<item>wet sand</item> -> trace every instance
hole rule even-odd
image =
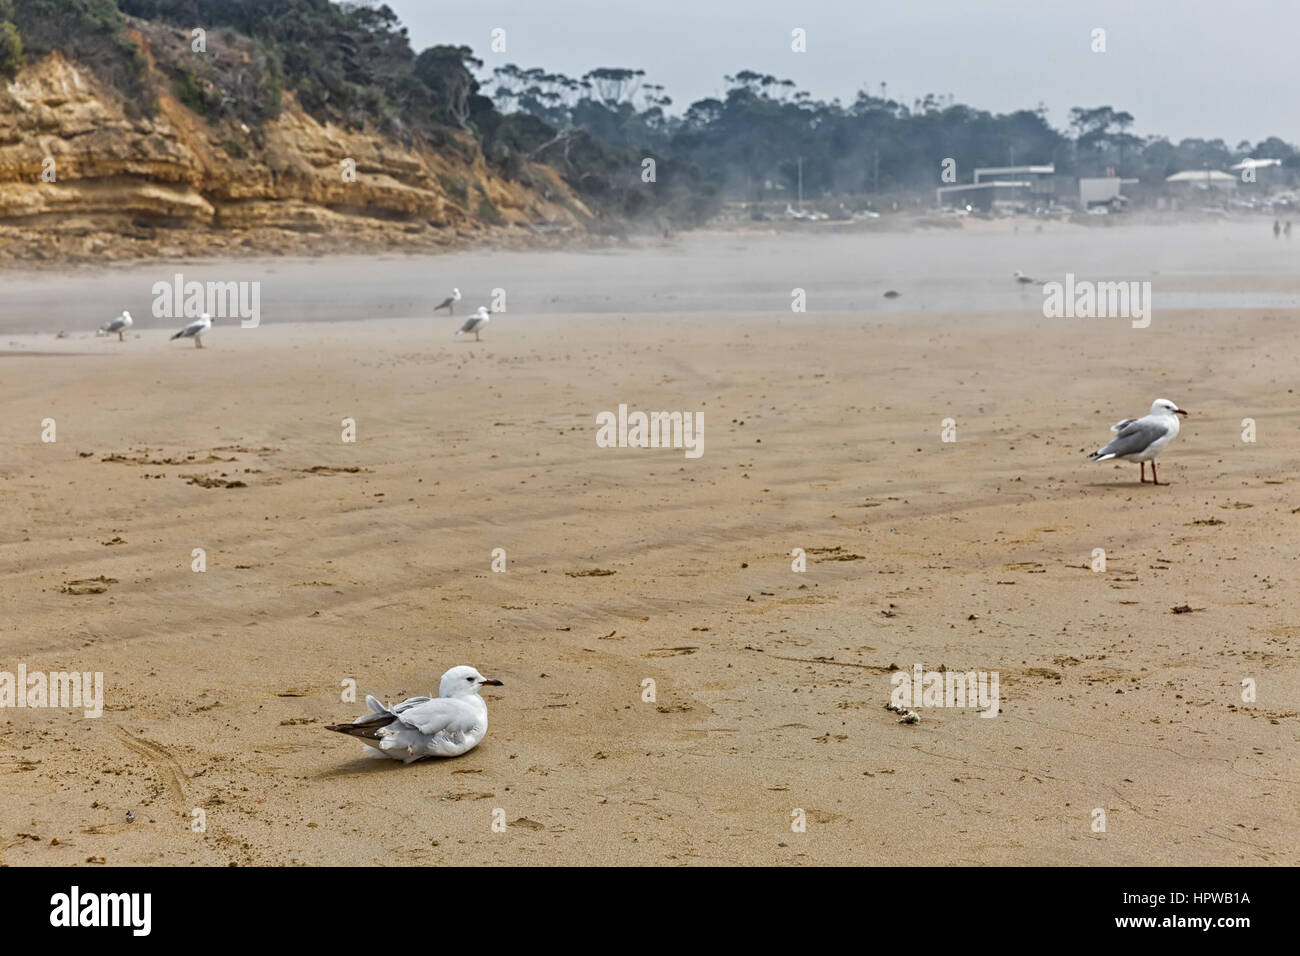
[[[5,593],[0,669],[103,671],[106,712],[0,710],[0,843],[4,864],[431,864],[444,863],[1295,864],[1299,861],[1299,506],[1295,310],[1161,311],[1144,331],[1123,320],[1047,321],[1033,306],[985,315],[913,311],[904,297],[890,312],[657,314],[497,315],[480,344],[451,340],[457,319],[389,319],[217,329],[201,351],[146,326],[125,341],[18,334],[1,341],[0,575]],[[506,684],[486,694],[492,722],[483,745],[459,759],[406,765],[362,759],[358,743],[322,729],[364,709],[339,698],[344,680],[389,701],[433,690],[443,669],[463,662]],[[926,707],[912,726],[886,710],[894,668],[999,671],[1000,715]],[[1142,413],[1157,395],[1192,412],[1161,462],[1162,487],[1138,484],[1136,465],[1087,462],[1116,419]],[[597,448],[595,415],[619,407],[704,412],[705,451]],[[807,550],[807,572],[791,571],[792,548]],[[57,442],[40,442],[42,419],[56,420]],[[1256,419],[1258,441],[1241,441],[1244,417]],[[941,442],[942,419],[956,420],[956,442]],[[507,571],[491,571],[493,548],[506,549]],[[191,571],[193,548],[206,549],[206,572]],[[341,441],[342,419],[356,420],[356,442]],[[1241,701],[1244,678],[1257,682],[1258,701]],[[1094,548],[1106,549],[1106,571],[1091,570]]]

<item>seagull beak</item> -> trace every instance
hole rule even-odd
[[[1186,416],[1188,412],[1180,408],[1176,408],[1178,409],[1174,409],[1175,414]]]
[[[484,679],[482,683],[486,686],[504,686],[500,680],[490,679]]]

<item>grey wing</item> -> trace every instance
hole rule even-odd
[[[391,713],[395,714],[399,714],[412,707],[430,701],[432,698],[424,696],[409,698],[390,708]]]
[[[192,336],[198,332],[203,328],[203,324],[202,320],[196,320],[188,325],[178,333],[182,336]]]
[[[441,303],[435,306],[435,310],[448,307],[454,303],[454,298],[449,296],[450,297],[445,298]]]
[[[1168,433],[1168,428],[1160,423],[1137,420],[1133,420],[1119,430],[1115,439],[1098,451],[1099,456],[1112,455],[1119,457],[1140,452]]]
[[[389,707],[381,704],[379,700],[371,695],[366,695],[366,701],[368,712],[355,720],[353,724],[360,725],[377,724],[381,726],[391,722],[405,711],[416,705],[429,701],[430,697],[417,697],[409,698],[396,705]]]
[[[403,724],[418,730],[421,734],[432,735],[442,732],[468,733],[477,723],[475,714],[469,705],[452,698],[427,699],[404,709],[398,716],[398,720]]]
[[[366,701],[368,712],[352,722],[357,725],[377,724],[381,726],[391,722],[394,718],[392,711],[385,707],[373,696],[367,694]]]
[[[462,332],[472,332],[481,323],[481,319],[476,316],[472,316],[463,324],[459,331]]]
[[[113,331],[117,331],[123,328],[125,323],[120,317],[109,322],[104,328],[104,330],[109,332]]]
[[[1138,420],[1130,418],[1122,420],[1111,427],[1111,431],[1117,434],[1127,426],[1132,424]]]

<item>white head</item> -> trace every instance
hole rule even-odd
[[[454,697],[463,697],[477,694],[482,686],[503,686],[502,681],[484,678],[473,666],[461,665],[452,668],[442,675],[439,688],[439,697],[443,698]]]
[[[124,310],[121,317],[128,326],[134,323],[129,311]]]
[[[453,288],[452,295],[453,300],[461,300],[461,294],[458,288]]]
[[[1174,403],[1166,399],[1161,398],[1154,401],[1150,409],[1149,414],[1154,416],[1159,415],[1187,415],[1187,412],[1181,409]]]
[[[213,318],[210,314],[205,312],[200,315],[201,320],[205,321],[209,324],[212,324]]]
[[[489,313],[486,307],[480,306],[475,313],[476,317],[485,322],[489,321],[490,318]]]

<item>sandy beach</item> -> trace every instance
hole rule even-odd
[[[1164,311],[1143,331],[1122,320],[1045,320],[1035,306],[988,314],[908,310],[905,299],[892,311],[823,313],[496,315],[481,344],[452,339],[457,319],[401,318],[215,329],[201,351],[147,327],[125,341],[17,333],[0,344],[2,669],[102,671],[104,716],[63,709],[0,711],[0,843],[5,864],[434,864],[447,862],[647,864],[1295,864],[1300,861],[1297,563],[1300,521],[1294,309]],[[364,709],[340,698],[346,681],[387,701],[432,691],[443,669],[462,662],[504,682],[486,693],[492,723],[484,744],[460,759],[404,765],[362,758],[360,744],[322,729]],[[1192,412],[1161,464],[1163,486],[1139,485],[1136,465],[1086,461],[1116,419],[1141,412],[1160,394]],[[1000,714],[927,707],[913,726],[886,710],[894,670],[998,671]],[[692,461],[678,449],[597,448],[595,415],[619,407],[702,412],[705,453]],[[1241,441],[1244,417],[1257,421],[1258,441]],[[57,440],[41,442],[42,420],[55,419]],[[791,571],[794,548],[806,550],[806,572]],[[506,572],[491,571],[494,548],[505,549]],[[957,441],[941,441],[943,419],[954,419]],[[1247,677],[1259,688],[1254,704],[1240,698]]]

